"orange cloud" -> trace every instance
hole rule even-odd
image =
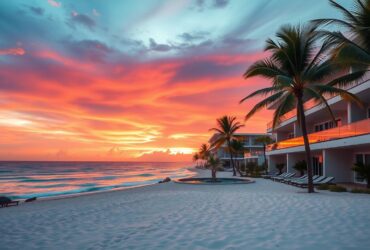
[[[208,129],[215,126],[215,119],[223,114],[236,115],[241,121],[254,101],[239,105],[239,100],[252,91],[268,83],[262,79],[243,80],[241,76],[247,65],[264,54],[253,54],[236,56],[220,55],[198,57],[193,60],[172,59],[143,62],[118,62],[107,64],[83,60],[60,54],[56,51],[44,49],[30,53],[28,57],[22,57],[17,66],[5,65],[0,70],[0,78],[7,80],[0,83],[0,127],[3,138],[0,142],[0,160],[58,160],[62,157],[66,160],[137,160],[168,161],[190,161],[192,152],[196,150],[202,142],[206,142],[211,134]],[[268,121],[268,110],[259,114],[247,124],[243,131],[254,132],[264,132]],[[193,65],[201,67],[202,71],[192,68]]]

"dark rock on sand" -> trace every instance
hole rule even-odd
[[[167,177],[161,181],[158,182],[160,183],[164,183],[169,182],[172,180],[168,177]]]
[[[37,198],[35,197],[31,197],[33,198],[26,199],[25,202],[31,202],[36,201]]]

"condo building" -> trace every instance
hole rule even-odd
[[[335,116],[335,121],[324,105],[317,104],[311,100],[305,102],[305,112],[309,141],[312,154],[313,174],[318,175],[332,176],[335,178],[334,182],[341,183],[353,183],[366,184],[365,180],[359,177],[352,169],[354,163],[359,162],[370,164],[370,81],[369,81],[346,88],[348,91],[354,94],[364,102],[364,107],[360,107],[354,103],[349,103],[345,101],[339,96],[330,97],[326,98]],[[297,161],[305,160],[305,152],[303,140],[300,127],[298,125],[295,110],[292,110],[283,116],[280,123],[276,128],[272,129],[271,122],[267,125],[267,133],[273,133],[276,143],[272,144],[267,147],[267,153],[269,165],[269,171],[273,173],[276,169],[276,164],[285,164],[285,171],[290,172],[294,172],[293,167]],[[275,109],[274,104],[268,108]]]
[[[233,153],[233,157],[235,161],[246,164],[251,162],[259,165],[263,165],[264,161],[263,148],[263,144],[258,142],[256,139],[262,136],[268,136],[268,134],[246,133],[235,133],[234,135],[238,140],[243,142],[243,151],[238,153]],[[221,161],[224,166],[230,166],[230,156],[226,143],[217,149],[213,148],[211,150]],[[218,135],[217,133],[210,138],[209,142],[212,146]]]

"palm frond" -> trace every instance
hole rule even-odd
[[[363,78],[368,71],[369,70],[360,70],[362,71],[357,71],[352,73],[346,74],[335,79],[334,79],[327,83],[327,85],[331,86],[335,86],[336,85],[341,88],[346,87],[353,84],[357,84],[360,82],[364,81],[364,79],[365,78]],[[366,82],[368,79],[365,80]]]
[[[280,70],[279,66],[274,63],[272,59],[266,59],[264,60],[257,61],[257,62],[250,66],[244,74],[244,78],[249,78],[255,76],[259,76],[264,77],[270,79],[276,76],[277,75],[284,75],[284,72]]]
[[[272,128],[276,128],[276,127],[280,122],[282,116],[286,113],[294,108],[295,101],[295,97],[293,93],[286,93],[282,99],[278,107],[275,111],[273,116],[272,127]]]
[[[280,91],[280,92],[274,94],[269,97],[266,98],[258,103],[249,111],[245,117],[245,120],[247,120],[251,118],[256,112],[268,106],[268,105],[273,103],[278,100],[283,96],[285,92],[284,91]]]
[[[314,100],[321,104],[325,106],[327,111],[329,112],[329,114],[334,122],[335,122],[335,117],[333,112],[330,106],[324,96],[315,89],[315,86],[317,85],[311,85],[311,86],[306,88],[305,90],[308,94],[310,98],[311,97],[315,99]]]
[[[247,96],[242,99],[239,103],[241,103],[248,99],[249,99],[256,96],[266,96],[270,94],[272,94],[280,90],[277,87],[273,86],[274,87],[269,87],[258,90],[254,92],[253,92]]]
[[[328,94],[333,96],[337,95],[341,96],[342,99],[348,102],[353,102],[357,104],[358,106],[362,107],[364,106],[362,101],[355,95],[343,89],[327,85],[316,85],[315,88],[318,93],[322,95]]]

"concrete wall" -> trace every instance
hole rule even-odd
[[[348,103],[348,122],[351,123],[362,120],[367,118],[367,109],[365,108],[362,108],[357,105],[354,103]],[[366,103],[365,106],[366,107]]]
[[[286,158],[287,160],[286,154],[282,154],[284,155],[278,155],[268,156],[268,172],[272,173],[273,172],[277,172],[278,170],[276,168],[276,164],[278,164],[282,163],[286,164]],[[286,172],[287,169],[285,164],[285,169],[284,167],[283,172]]]
[[[306,157],[304,153],[290,153],[292,154],[287,154],[287,171],[290,172],[295,172],[297,177],[300,176],[300,173],[293,168],[294,166],[298,161],[305,160],[305,156]]]
[[[323,171],[324,176],[332,176],[335,178],[334,182],[353,182],[353,172],[351,169],[353,165],[354,159],[354,155],[352,149],[324,149],[323,152],[323,164],[324,162]]]

